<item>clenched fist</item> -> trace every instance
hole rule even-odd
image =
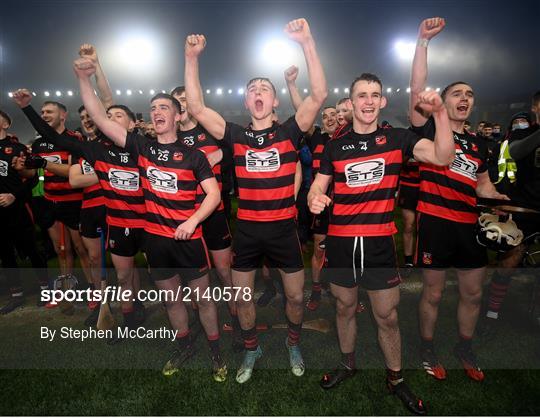
[[[312,37],[308,23],[305,18],[301,18],[290,21],[285,27],[284,31],[290,39],[301,44],[303,44],[308,41],[312,39]]]
[[[82,58],[86,58],[93,62],[95,64],[99,63],[98,62],[98,58],[96,49],[93,45],[84,43],[86,44],[81,45],[79,51],[79,56]]]
[[[299,71],[298,67],[297,67],[293,65],[291,66],[285,70],[284,74],[286,82],[289,83],[294,82],[297,78]]]
[[[418,38],[422,39],[426,39],[430,40],[435,36],[442,31],[445,26],[445,18],[435,17],[433,18],[426,19],[420,24]]]
[[[206,45],[206,40],[204,35],[198,34],[194,34],[187,36],[185,44],[185,57],[198,57],[204,49]]]
[[[416,106],[420,108],[424,111],[431,114],[436,113],[444,109],[443,101],[440,95],[434,91],[422,91],[418,96],[418,102]]]
[[[87,58],[80,58],[75,60],[73,66],[74,70],[78,78],[89,77],[95,74],[96,68],[96,64]]]
[[[25,89],[19,89],[13,93],[13,101],[21,108],[23,108],[29,105],[32,99],[32,95],[29,90]]]
[[[331,204],[332,200],[327,195],[323,194],[317,194],[312,197],[308,202],[308,206],[311,212],[315,214],[319,214],[324,211],[325,208]]]

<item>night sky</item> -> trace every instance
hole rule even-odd
[[[183,47],[186,35],[200,32],[207,36],[208,44],[201,61],[201,80],[205,89],[232,88],[234,92],[227,102],[216,103],[217,110],[242,108],[241,98],[235,91],[255,75],[270,76],[280,90],[284,85],[282,74],[287,64],[266,59],[260,51],[270,39],[277,38],[289,43],[299,58],[294,63],[300,66],[299,87],[308,87],[304,62],[299,47],[284,37],[281,29],[291,19],[304,17],[309,21],[325,70],[330,89],[347,87],[356,75],[367,71],[379,74],[385,86],[404,89],[409,84],[410,60],[398,58],[395,47],[396,41],[415,42],[419,23],[426,17],[440,16],[446,19],[446,29],[429,44],[429,85],[442,87],[456,79],[472,83],[477,97],[477,115],[500,107],[497,116],[508,115],[513,109],[503,107],[512,103],[528,104],[531,95],[540,88],[539,31],[540,1],[430,1],[277,1],[251,2],[119,1],[2,2],[0,33],[0,107],[16,117],[15,131],[26,129],[7,93],[22,86],[37,92],[35,104],[42,103],[44,90],[78,90],[71,66],[81,43],[87,42],[95,44],[113,90],[143,89],[145,96],[116,99],[132,106],[135,111],[147,111],[148,89],[167,90],[183,82]],[[147,39],[132,59],[123,55],[130,39]],[[399,107],[390,109],[406,112],[406,93],[388,98]],[[81,101],[76,97],[63,99],[74,114]],[[282,95],[284,112],[289,110],[288,98]],[[208,97],[209,105],[217,99]]]

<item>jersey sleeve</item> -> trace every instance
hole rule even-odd
[[[398,134],[398,140],[402,150],[403,156],[407,158],[414,158],[414,148],[418,142],[421,138],[420,136],[411,130],[398,128],[396,130]]]
[[[286,135],[292,142],[294,146],[297,151],[300,147],[301,141],[305,133],[301,131],[295,118],[295,116],[292,116],[283,123],[279,128],[283,129]]]
[[[149,140],[149,139],[137,133],[133,132],[128,132],[126,138],[125,146],[124,148],[133,156],[136,161],[141,149]]]
[[[191,157],[193,162],[193,171],[196,179],[201,182],[209,178],[214,177],[213,171],[212,170],[204,153],[198,150],[193,150],[193,153]]]
[[[230,122],[226,122],[226,124],[224,136],[222,140],[224,145],[225,145],[232,149],[233,147],[234,140],[240,133],[242,129],[240,126],[234,123]]]
[[[334,167],[332,161],[332,156],[331,151],[332,147],[330,141],[324,148],[324,149],[320,163],[320,166],[319,173],[332,176],[334,173]]]
[[[423,126],[418,127],[412,126],[411,125],[410,130],[417,134],[420,138],[425,138],[429,139],[434,140],[435,136],[435,125],[434,118],[431,116],[426,122]]]

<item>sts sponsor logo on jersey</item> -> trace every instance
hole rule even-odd
[[[109,182],[112,187],[119,190],[130,191],[137,191],[139,188],[139,175],[138,171],[132,171],[122,170],[111,168],[108,172]]]
[[[61,156],[59,155],[45,155],[47,156],[43,156],[43,158],[52,163],[60,164],[62,163]]]
[[[147,177],[153,189],[159,191],[173,194],[178,192],[177,181],[177,173],[172,172],[163,171],[155,167],[151,166],[147,168]]]
[[[93,168],[90,163],[89,164],[86,160],[82,160],[81,169],[82,167],[82,172],[85,176],[86,175],[94,174],[95,172]]]
[[[476,173],[478,169],[478,163],[474,161],[468,159],[466,155],[460,150],[456,150],[455,154],[455,158],[450,167],[451,171],[464,176],[473,180],[477,179]]]
[[[280,166],[280,157],[279,152],[276,148],[272,148],[266,151],[261,151],[247,150],[245,158],[246,158],[246,170],[249,172],[271,172],[279,170]]]
[[[8,162],[3,160],[0,160],[0,176],[6,176],[8,175],[8,171],[9,167]]]
[[[384,176],[385,168],[385,160],[382,158],[378,158],[372,160],[350,163],[345,166],[345,170],[346,184],[350,187],[361,187],[381,182]]]

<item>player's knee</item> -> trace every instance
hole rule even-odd
[[[287,302],[289,305],[296,306],[301,306],[303,303],[303,294],[302,292],[299,292],[295,293],[288,293],[286,296]]]
[[[462,299],[466,301],[469,305],[473,305],[478,306],[481,304],[482,294],[482,290],[479,286],[478,288],[468,289],[461,295]]]
[[[314,251],[313,255],[315,259],[319,261],[323,259],[324,255],[324,250],[320,249],[317,245],[314,249]]]
[[[356,311],[357,303],[340,301],[338,300],[336,304],[336,312],[338,316],[343,317],[351,317],[355,315]]]
[[[403,226],[403,233],[406,234],[413,234],[414,230],[414,222],[410,223],[405,223]]]
[[[118,271],[117,274],[117,279],[119,286],[125,287],[126,286],[129,284],[130,284],[130,279],[132,276],[131,272],[127,271]]]
[[[386,311],[376,312],[375,314],[378,324],[380,328],[389,329],[393,329],[398,328],[398,318],[397,309],[384,310]]]

